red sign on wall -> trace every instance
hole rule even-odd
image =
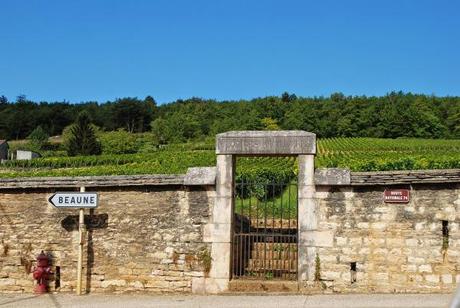
[[[410,200],[410,194],[409,190],[405,189],[394,189],[390,190],[385,190],[384,193],[384,202],[387,203],[408,203]]]

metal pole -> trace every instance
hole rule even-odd
[[[77,282],[76,291],[77,295],[81,295],[82,293],[82,274],[83,252],[83,239],[84,239],[83,235],[85,227],[84,222],[84,209],[80,207],[79,212],[79,242],[78,257]],[[80,187],[80,192],[85,192],[85,187]]]

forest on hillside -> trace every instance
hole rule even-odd
[[[346,96],[340,93],[335,93],[328,97],[300,97],[285,92],[281,95],[258,98],[250,100],[224,101],[196,98],[175,101],[167,104],[157,105],[153,97],[149,96],[143,99],[129,97],[101,103],[97,102],[85,102],[76,104],[69,102],[32,102],[24,96],[18,96],[14,101],[10,101],[4,96],[0,96],[0,139],[14,140],[27,138],[39,125],[49,136],[61,135],[63,130],[74,122],[78,114],[85,109],[90,114],[92,123],[103,131],[112,131],[122,129],[132,133],[152,131],[159,144],[183,142],[213,136],[218,133],[233,130],[257,130],[296,129],[314,132],[321,138],[342,137],[360,137],[393,138],[407,137],[422,138],[460,138],[460,97],[441,97],[398,92],[392,92],[384,96]]]

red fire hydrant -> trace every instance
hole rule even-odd
[[[35,289],[35,293],[46,293],[48,288],[48,280],[51,275],[52,274],[48,256],[42,251],[37,257],[37,265],[34,269],[33,274],[33,278],[37,281],[37,285]]]

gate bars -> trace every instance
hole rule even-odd
[[[232,249],[232,279],[259,279],[268,280],[272,279],[289,280],[297,280],[297,260],[298,256],[297,243],[297,183],[268,183],[240,182],[235,184],[235,202]]]

